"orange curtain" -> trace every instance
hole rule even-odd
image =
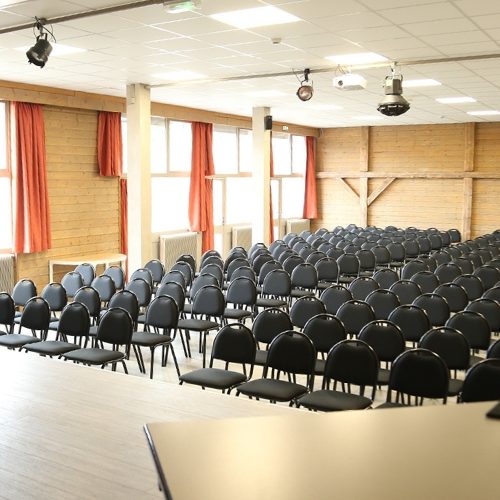
[[[28,253],[44,251],[51,248],[50,219],[50,213],[48,200],[44,122],[42,107],[37,104],[14,102],[13,107],[15,117],[16,143],[16,210],[15,249],[16,253]]]
[[[122,145],[121,120],[121,113],[117,112],[99,112],[98,117],[97,150],[97,156],[100,176],[122,176],[122,164],[123,160]]]
[[[269,237],[269,241],[271,244],[274,240],[274,225],[273,212],[272,195],[271,180],[274,175],[274,163],[273,158],[272,137],[272,133],[271,131],[270,152],[270,182],[269,186],[270,192],[270,222]]]
[[[316,186],[315,151],[316,140],[315,137],[307,136],[306,139],[306,150],[307,154],[306,159],[305,190],[303,214],[303,218],[312,219],[317,218],[317,195]]]
[[[212,151],[212,146],[213,128],[212,124],[206,123],[192,122],[192,157],[189,198],[189,207],[188,212],[191,231],[202,231],[202,252],[213,249],[214,245],[213,202],[213,198],[212,179],[206,179],[206,176],[214,175],[214,167]]]

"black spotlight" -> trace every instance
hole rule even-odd
[[[48,58],[52,51],[52,46],[48,40],[48,36],[47,32],[44,32],[44,21],[37,19],[33,29],[37,29],[39,31],[39,35],[36,37],[36,41],[35,45],[30,48],[26,53],[29,63],[43,68],[47,62]],[[55,41],[53,34],[49,31],[52,38]]]
[[[379,104],[377,110],[387,116],[398,116],[403,114],[410,109],[410,105],[406,99],[402,95],[403,90],[402,87],[402,75],[394,75],[394,70],[392,76],[387,76],[384,82],[384,86],[385,96]]]
[[[310,69],[306,68],[304,71],[303,78],[300,82],[301,84],[296,93],[296,94],[301,101],[309,101],[312,97],[314,92],[313,88],[312,83],[313,82],[309,83],[309,79]]]

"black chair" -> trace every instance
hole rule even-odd
[[[390,366],[394,361],[405,349],[405,341],[402,333],[400,329],[396,324],[389,321],[381,320],[375,320],[364,326],[360,332],[358,338],[362,340],[372,347],[377,355],[379,362],[384,366],[380,366],[377,377],[377,385],[387,385],[389,381]]]
[[[474,270],[474,268],[470,260],[466,257],[460,256],[461,257],[456,257],[453,259],[453,263],[454,263],[460,268],[461,274],[472,274]]]
[[[391,257],[389,251],[385,246],[380,244],[380,240],[376,243],[378,244],[369,250],[374,254],[376,262],[376,270],[383,268],[388,268],[391,261]]]
[[[427,349],[418,348],[406,351],[399,355],[393,362],[390,375],[386,402],[376,408],[389,408],[395,406],[411,406],[413,396],[415,405],[423,405],[423,398],[442,399],[442,403],[446,405],[449,386],[449,372],[445,363],[439,355]],[[396,391],[396,398],[393,402],[393,391]]]
[[[243,394],[250,397],[254,397],[258,400],[265,399],[274,402],[290,402],[290,406],[295,403],[300,396],[312,390],[314,382],[314,371],[316,356],[316,351],[311,341],[305,334],[291,330],[280,333],[269,346],[267,359],[261,379],[251,380],[240,385],[236,389],[236,396]],[[305,385],[296,382],[296,375],[307,376]],[[281,375],[286,375],[287,380],[280,379]]]
[[[185,302],[185,292],[181,285],[175,282],[166,282],[159,286],[154,297],[158,297],[164,295],[172,297],[176,302],[180,315],[182,315]]]
[[[200,270],[200,275],[205,274],[209,274],[213,275],[216,279],[217,281],[217,285],[221,288],[224,282],[224,275],[222,267],[215,263],[208,263],[203,266]]]
[[[375,314],[372,308],[366,302],[355,300],[350,300],[339,307],[336,315],[343,323],[348,335],[352,337],[357,337],[362,328],[367,324],[375,319]]]
[[[405,239],[402,243],[403,247],[405,251],[405,263],[417,258],[420,252],[420,248],[416,239],[411,238],[413,239]]]
[[[223,327],[215,336],[210,359],[209,367],[199,369],[180,375],[180,384],[186,383],[219,390],[229,393],[235,387],[251,379],[253,372],[256,350],[256,342],[251,330],[243,324],[235,323]],[[229,370],[231,364],[241,365],[242,371]],[[214,366],[216,361],[224,363],[222,368]]]
[[[314,296],[306,296],[300,298],[293,303],[290,309],[290,318],[294,326],[303,329],[307,322],[313,317],[319,314],[326,314],[326,309],[324,304],[321,300]]]
[[[55,283],[50,283],[44,287],[41,293],[41,297],[47,301],[51,310],[51,316],[53,320],[57,319],[57,313],[59,313],[63,310],[67,303],[67,294],[65,289],[60,283],[54,282]]]
[[[181,271],[177,270],[172,270],[165,273],[159,285],[157,286],[159,287],[165,283],[170,282],[175,282],[180,285],[183,289],[185,291],[187,290],[187,286],[185,277],[183,273]]]
[[[500,359],[496,358],[491,358],[480,361],[469,369],[465,376],[462,391],[458,400],[463,403],[482,401],[492,401],[500,399]]]
[[[473,352],[478,350],[487,351],[490,344],[491,331],[487,320],[479,313],[471,311],[460,311],[449,318],[445,326],[459,330],[466,338]],[[470,361],[472,365],[479,362],[482,358],[472,355]]]
[[[359,261],[355,254],[342,254],[337,258],[338,272],[338,283],[349,283],[359,276]]]
[[[300,264],[304,264],[305,260],[297,254],[293,254],[295,255],[290,255],[283,263],[282,261],[283,269],[290,275],[291,275],[294,269]]]
[[[32,280],[25,278],[18,281],[15,285],[12,292],[12,298],[14,301],[15,306],[17,310],[14,317],[18,318],[21,316],[21,312],[19,309],[24,307],[28,300],[36,296],[37,293],[35,284]]]
[[[96,276],[96,274],[95,269],[93,265],[88,263],[82,263],[77,266],[74,270],[74,271],[80,273],[82,277],[84,286],[90,286],[93,280]]]
[[[327,313],[323,313],[312,317],[305,325],[302,332],[307,335],[312,341],[317,353],[320,357],[315,361],[315,374],[323,374],[325,366],[325,357],[333,346],[342,340],[345,340],[347,335],[344,326],[340,320],[335,316]]]
[[[459,230],[454,228],[448,230],[448,233],[450,236],[451,243],[459,243],[461,240],[461,234]]]
[[[440,283],[437,277],[433,272],[429,271],[422,271],[418,272],[411,277],[409,280],[419,285],[423,293],[432,293],[435,289]]]
[[[150,259],[144,266],[144,268],[149,270],[151,274],[153,281],[153,286],[157,286],[161,281],[165,271],[164,265],[157,259]]]
[[[456,264],[452,262],[447,262],[439,265],[434,273],[437,277],[440,284],[452,282],[456,278],[462,274],[460,267]]]
[[[465,310],[476,312],[484,316],[488,323],[492,333],[496,333],[500,332],[500,304],[496,301],[492,299],[484,298],[480,298],[470,302],[467,306]]]
[[[258,343],[258,349],[256,353],[255,362],[256,365],[265,365],[267,358],[269,345],[276,336],[284,331],[291,330],[293,327],[290,317],[288,313],[278,308],[268,308],[259,313],[253,322],[252,331]],[[265,349],[259,348],[262,343],[265,347]]]
[[[125,361],[129,357],[131,339],[133,328],[133,321],[128,312],[121,308],[110,308],[100,317],[96,338],[98,345],[110,344],[111,349],[107,349],[100,347],[93,347],[74,350],[67,353],[63,354],[63,359],[91,366],[94,365],[104,367],[109,364],[113,365],[111,370],[116,371],[116,367],[117,363],[121,363],[125,373],[128,373]],[[121,346],[123,351],[118,350]]]
[[[226,304],[232,304],[234,307],[226,307],[223,316],[226,323],[229,319],[237,322],[244,322],[246,318],[250,318],[254,315],[254,310],[257,298],[257,291],[255,282],[248,278],[244,277],[240,277],[231,281],[226,294]]]
[[[294,267],[291,273],[291,285],[292,287],[290,295],[291,299],[314,295],[318,284],[318,274],[316,268],[311,264],[305,263],[303,262]]]
[[[336,314],[341,305],[353,299],[351,292],[345,286],[338,284],[334,284],[323,290],[320,296],[320,298],[325,305],[327,313]]]
[[[366,276],[371,277],[375,271],[375,267],[376,263],[374,254],[368,249],[360,249],[355,254],[358,259],[360,264],[360,268],[359,273],[360,277],[364,277]]]
[[[106,307],[108,303],[111,298],[116,292],[116,288],[115,283],[111,277],[105,274],[98,276],[92,281],[91,286],[98,292],[102,306]]]
[[[85,305],[88,309],[91,321],[91,325],[95,325],[100,316],[101,309],[101,305],[100,298],[98,293],[95,289],[90,286],[82,286],[76,293],[73,299],[75,302],[79,302]],[[57,330],[57,322],[51,322],[49,329],[52,330]]]
[[[152,294],[152,289],[150,285],[147,281],[142,278],[135,278],[127,283],[124,290],[128,290],[132,292],[136,295],[140,308],[142,309],[146,308],[149,304],[151,300]]]
[[[490,345],[487,352],[487,358],[500,358],[500,339]]]
[[[188,264],[190,266],[193,276],[197,268],[196,263],[196,261],[193,255],[189,254],[183,254],[179,256],[178,256],[176,260],[176,262],[184,262]]]
[[[450,315],[450,309],[445,298],[435,293],[424,293],[413,301],[413,305],[421,308],[427,313],[429,320],[432,326],[444,326]]]
[[[388,290],[384,289],[377,289],[370,293],[366,298],[365,302],[371,306],[375,314],[375,318],[380,320],[387,319],[391,312],[399,306],[400,304],[399,300],[396,294]]]
[[[262,296],[257,298],[256,304],[256,308],[271,308],[278,307],[288,310],[288,307],[291,290],[291,281],[290,276],[284,269],[275,269],[268,274],[265,278],[262,287]]]
[[[424,333],[428,331],[431,327],[430,321],[426,312],[419,307],[409,304],[411,305],[402,305],[398,307],[389,315],[388,320],[397,325],[400,329],[406,342],[410,342],[414,344],[419,342]]]
[[[236,257],[229,261],[227,259],[224,263],[228,263],[226,269],[226,281],[229,281],[228,282],[232,279],[232,275],[237,268],[242,267],[250,267],[250,265],[248,259],[244,257]]]
[[[230,280],[227,282],[229,283],[235,279],[242,277],[243,277],[247,278],[251,280],[255,283],[257,283],[257,278],[252,268],[248,266],[240,266],[232,272]]]
[[[419,343],[419,347],[428,349],[434,352],[440,356],[446,364],[449,370],[454,372],[454,378],[450,378],[448,396],[456,396],[462,391],[463,380],[457,379],[457,370],[466,371],[470,365],[470,346],[464,335],[459,331],[453,328],[445,327],[441,327],[431,329],[423,335]]]
[[[106,268],[103,274],[111,277],[115,285],[115,290],[120,290],[124,288],[125,282],[125,275],[123,269],[119,266],[113,265]],[[82,284],[81,286],[83,286],[83,282]]]
[[[401,270],[401,279],[406,279],[410,280],[412,276],[420,272],[428,271],[428,268],[424,261],[420,259],[414,259],[409,261],[405,264]]]
[[[326,257],[321,259],[315,263],[315,267],[317,271],[318,277],[318,289],[322,290],[328,287],[332,284],[337,282],[338,278],[338,267],[337,263],[335,259],[331,257]]]
[[[66,290],[66,294],[68,298],[72,298],[76,293],[83,286],[83,280],[81,274],[73,271],[70,271],[63,276],[61,280],[61,284],[64,288]]]
[[[388,268],[382,268],[378,270],[373,274],[373,279],[377,282],[380,288],[388,290],[392,284],[398,281],[399,279],[398,273],[394,269]]]
[[[199,352],[203,354],[203,368],[206,364],[206,340],[210,331],[217,330],[221,327],[222,319],[225,308],[225,299],[221,289],[213,285],[209,285],[201,288],[196,294],[193,301],[191,312],[191,318],[186,319],[184,318],[179,320],[178,327],[181,332],[181,341],[185,342],[182,336],[182,329],[186,334],[185,338],[188,354],[190,356],[189,337],[189,331],[199,332]]]
[[[223,269],[224,263],[218,251],[214,250],[209,250],[202,255],[200,263],[200,271],[205,266],[210,264],[214,264],[218,265],[221,269]]]
[[[371,277],[358,277],[349,284],[348,288],[352,295],[353,299],[358,300],[364,301],[369,294],[375,290],[377,290],[379,287],[378,283]]]
[[[178,324],[179,316],[179,311],[176,302],[172,297],[161,295],[152,300],[146,311],[144,325],[144,331],[133,331],[131,341],[132,346],[137,347],[136,354],[141,372],[145,374],[145,365],[141,351],[141,347],[148,347],[151,353],[150,370],[150,379],[153,379],[154,361],[155,350],[159,345],[163,348],[162,365],[165,366],[167,361],[168,352],[171,351],[177,373],[180,377],[180,371],[174,349],[172,344]]]
[[[139,268],[135,270],[134,270],[131,275],[129,279],[129,283],[135,280],[136,279],[141,279],[145,281],[150,287],[152,290],[154,283],[152,274],[150,270],[146,268]]]
[[[410,304],[423,292],[418,284],[406,279],[402,279],[392,284],[389,289],[392,292],[396,294],[401,305],[406,304]]]
[[[322,251],[317,250],[307,254],[309,255],[305,258],[307,263],[311,264],[315,266],[317,262],[324,258],[327,258],[327,254]],[[303,254],[302,257],[304,257]]]
[[[394,269],[399,269],[403,267],[405,262],[406,256],[405,248],[401,242],[394,241],[387,244],[387,249],[390,255],[390,259],[389,266]]]
[[[301,397],[297,401],[297,406],[316,411],[337,411],[363,409],[372,405],[376,390],[378,367],[378,359],[376,354],[370,346],[361,340],[343,340],[332,347],[327,357],[321,390],[314,391]],[[367,386],[372,388],[371,399],[363,395]],[[351,385],[359,386],[359,394],[351,393]],[[337,385],[340,381],[343,391],[337,391]]]
[[[39,342],[46,339],[51,314],[49,305],[42,297],[33,297],[26,302],[20,318],[19,325],[19,333],[15,333],[0,335],[0,345],[11,349],[20,348],[27,344],[32,343]],[[23,328],[31,331],[31,335],[26,335],[21,333]]]
[[[88,310],[86,306],[79,302],[71,302],[64,307],[58,322],[56,340],[47,340],[24,345],[23,348],[29,352],[34,352],[42,356],[60,356],[66,353],[80,348],[86,344],[88,338],[90,325],[90,318]],[[69,342],[67,337],[71,337],[73,341]]]
[[[1,330],[0,331],[0,335],[12,334],[14,330],[15,321],[14,323],[15,315],[15,304],[13,299],[9,293],[5,292],[0,292],[0,325],[6,326],[6,332]]]
[[[171,267],[170,271],[178,271],[182,273],[186,284],[186,288],[190,287],[194,277],[194,270],[191,266],[191,264],[183,260],[178,260]]]
[[[443,297],[447,301],[451,314],[465,309],[468,303],[468,298],[464,288],[457,284],[452,282],[450,283],[444,283],[438,286],[433,292]]]
[[[453,282],[463,287],[467,294],[469,302],[475,300],[481,297],[484,292],[484,288],[482,282],[478,277],[471,274],[464,274],[454,279]]]
[[[497,285],[489,289],[484,292],[481,298],[490,299],[500,303],[500,286]]]

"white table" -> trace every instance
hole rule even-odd
[[[495,403],[489,403],[343,412],[332,414],[311,413],[269,417],[198,422],[152,423],[145,427],[167,499],[180,500],[202,499],[207,500],[367,500],[445,500],[500,499],[498,475],[500,464],[500,420],[486,419],[485,414]]]
[[[95,267],[99,265],[109,266],[113,264],[119,264],[125,271],[125,264],[127,257],[125,254],[117,253],[111,253],[107,254],[96,254],[83,256],[53,259],[49,260],[49,282],[54,282],[54,265],[75,267],[80,264],[85,263],[91,264]]]
[[[190,387],[177,385],[74,364],[22,352],[0,349],[0,499],[24,500],[125,499],[137,500],[160,499],[164,496],[158,489],[157,473],[143,431],[144,424],[151,420],[179,420],[285,414],[294,410]]]

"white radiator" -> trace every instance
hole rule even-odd
[[[5,291],[11,294],[15,283],[15,262],[14,255],[8,254],[0,255],[0,291]]]
[[[252,226],[233,226],[232,229],[232,248],[240,246],[246,249],[244,250],[249,250],[252,244]]]
[[[177,233],[160,235],[159,242],[159,253],[161,262],[164,264],[166,270],[168,271],[176,261],[179,256],[185,254],[191,254],[198,263],[201,255],[201,233],[193,232],[184,232],[182,233]]]
[[[299,234],[303,231],[307,231],[310,230],[310,219],[288,219],[286,222],[286,233],[294,233]]]

